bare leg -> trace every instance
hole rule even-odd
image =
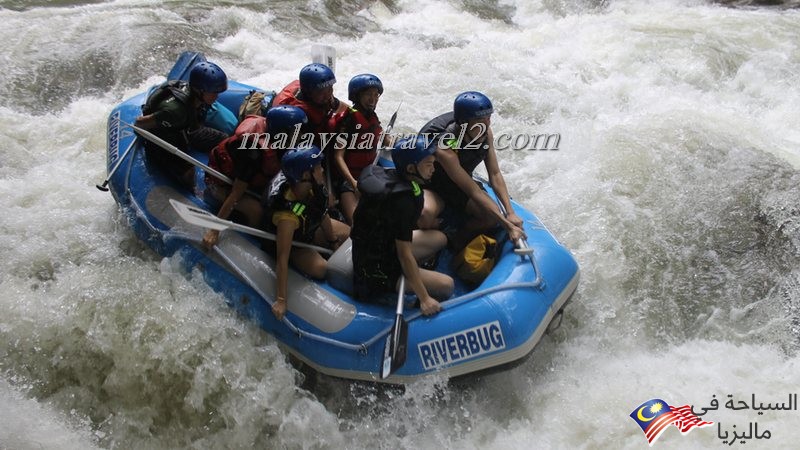
[[[447,245],[447,238],[445,234],[437,230],[414,230],[412,240],[412,253],[417,261],[423,261],[435,255],[436,253]]]
[[[438,272],[420,268],[419,271],[422,282],[431,297],[443,300],[448,299],[452,294],[454,290],[454,281],[450,276]],[[405,293],[410,295],[414,293],[410,286],[406,285]],[[395,290],[399,289],[399,280],[398,283]]]
[[[299,270],[312,278],[321,280],[325,278],[327,267],[327,262],[317,251],[310,249],[293,247],[289,257],[291,263]]]
[[[353,214],[358,202],[356,195],[352,192],[343,192],[340,197],[340,205],[345,218],[347,220],[348,224],[352,225],[353,221]]]
[[[263,208],[260,201],[245,193],[238,201],[234,207],[234,211],[238,211],[244,215],[247,221],[246,225],[253,227],[257,227],[261,225],[261,221],[263,212]],[[214,185],[206,188],[211,195],[220,205],[225,202],[231,191],[231,187]]]

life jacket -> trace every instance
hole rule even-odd
[[[461,167],[471,176],[476,167],[483,162],[488,154],[488,137],[485,133],[480,140],[474,141],[462,130],[462,124],[455,123],[454,114],[451,112],[440,115],[429,122],[420,130],[420,134],[427,134],[438,139],[448,138],[442,144],[455,152],[458,157]],[[429,186],[435,191],[444,184],[455,184],[449,177],[446,172],[437,161],[435,165],[435,170]],[[448,133],[452,136],[444,136]]]
[[[332,120],[333,126],[337,133],[337,140],[339,136],[347,140],[344,155],[344,160],[353,177],[358,179],[363,169],[372,164],[375,159],[382,135],[382,126],[376,114],[363,112],[351,107],[335,115]]]
[[[168,80],[155,88],[148,96],[145,103],[141,106],[143,115],[151,114],[159,104],[165,100],[171,95],[182,104],[186,105],[187,109],[191,107],[190,98],[190,89],[187,82],[180,80]]]
[[[236,129],[234,135],[224,140],[211,150],[209,157],[209,166],[232,179],[235,175],[235,167],[232,155],[238,151],[252,151],[257,148],[259,152],[258,161],[254,162],[260,166],[253,179],[249,180],[249,189],[256,191],[262,191],[271,179],[280,171],[280,158],[279,153],[276,149],[269,147],[269,143],[265,142],[268,125],[265,117],[254,115],[249,115],[243,120]],[[224,185],[227,184],[212,175],[206,174],[205,179],[207,185]],[[250,139],[244,142],[244,135],[254,134],[261,135],[255,143]],[[243,149],[239,148],[244,144],[249,147]]]
[[[329,111],[326,107],[314,104],[309,101],[305,100],[301,94],[299,80],[295,80],[281,90],[274,99],[273,105],[289,105],[299,107],[305,112],[308,119],[308,131],[315,133],[320,133],[329,132],[328,123],[328,119]]]
[[[354,280],[357,296],[362,297],[367,294],[360,285],[368,278],[379,277],[400,270],[393,236],[388,222],[392,221],[392,215],[386,208],[393,208],[394,202],[391,198],[397,196],[412,196],[416,205],[414,223],[422,212],[424,197],[421,187],[415,182],[409,182],[399,176],[394,169],[385,169],[380,166],[370,165],[363,170],[358,182],[361,195],[354,217],[354,225],[351,231],[354,271]]]
[[[275,233],[277,228],[272,221],[272,216],[275,212],[284,211],[290,211],[299,218],[300,226],[294,233],[293,240],[301,242],[311,243],[314,239],[314,235],[317,229],[321,225],[323,217],[327,208],[327,194],[322,186],[314,185],[313,197],[307,202],[286,199],[286,195],[291,186],[282,171],[271,180],[265,202],[267,213],[265,224],[268,231]]]
[[[164,128],[159,125],[150,131],[162,139],[184,151],[188,149],[189,142],[188,131],[197,129],[203,122],[207,111],[207,107],[196,108],[192,107],[191,92],[187,82],[180,80],[169,80],[153,89],[142,106],[142,111],[145,116],[154,113],[162,103],[173,97],[181,107],[183,116],[187,118],[185,126]],[[158,147],[149,141],[145,141],[145,147],[151,149]]]

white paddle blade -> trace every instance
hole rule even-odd
[[[169,202],[181,218],[188,223],[202,227],[221,231],[227,229],[228,225],[225,223],[220,223],[219,219],[208,211],[189,205],[185,204],[174,199],[170,199]]]
[[[316,63],[320,63],[324,64],[329,67],[335,72],[336,52],[335,48],[329,45],[323,44],[313,44],[311,50],[312,62]]]

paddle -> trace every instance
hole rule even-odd
[[[532,260],[532,255],[535,249],[528,247],[527,242],[524,238],[520,238],[515,244],[514,253],[521,256],[530,255]],[[502,214],[507,217],[508,213],[499,198],[496,198],[495,200]]]
[[[385,379],[401,367],[405,363],[407,354],[408,332],[408,324],[403,315],[403,304],[405,289],[405,277],[401,275],[400,280],[398,294],[398,300],[395,321],[385,343],[383,363],[381,369],[380,375],[381,379]]]
[[[186,51],[180,55],[167,75],[167,80],[186,79],[192,67],[197,63],[206,60],[202,53]],[[137,140],[135,137],[134,139],[110,171],[102,184],[95,186],[102,191],[108,191],[108,185],[112,176],[120,166],[134,146]]]
[[[276,235],[264,231],[239,224],[220,218],[209,212],[194,206],[182,203],[174,199],[169,199],[170,203],[181,218],[188,223],[202,227],[221,231],[231,229],[255,236],[272,240],[276,240]],[[310,244],[293,241],[292,246],[311,249],[324,254],[333,254],[332,250]]]
[[[120,120],[121,124],[128,126],[146,139],[172,154],[195,166],[200,168],[215,177],[229,184],[233,185],[233,180],[182,151],[149,131],[135,125]]]
[[[123,153],[114,166],[109,172],[102,185],[95,185],[98,189],[105,192],[109,191],[108,185],[111,178],[124,161],[128,154],[133,148],[136,143],[137,139],[135,136],[134,138]]]
[[[172,154],[182,159],[203,170],[218,179],[229,184],[233,185],[233,180],[220,172],[212,168],[189,155],[150,132],[127,122],[121,121],[120,123],[130,127],[142,136]],[[262,197],[258,194],[249,190],[248,189],[247,193],[257,198]]]
[[[390,134],[396,120],[399,110],[402,105],[402,100],[392,115],[385,131],[380,135],[385,136]],[[383,150],[383,141],[378,143],[377,153],[372,165],[376,165],[379,160],[381,155],[381,151]]]
[[[326,44],[313,44],[311,48],[312,63],[321,63],[329,67],[335,74],[336,51],[334,47]]]

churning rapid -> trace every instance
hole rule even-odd
[[[121,0],[105,2],[0,1],[2,69],[0,73],[0,288],[0,449],[149,448],[646,448],[646,438],[628,414],[650,398],[707,408],[711,401],[783,402],[800,387],[800,12],[790,6],[723,5],[696,0],[638,1],[504,1],[452,0],[237,2]],[[559,328],[545,337],[527,361],[512,370],[454,384],[435,378],[398,390],[323,378],[313,383],[291,366],[270,336],[237,315],[194,273],[182,273],[177,257],[162,259],[135,238],[110,195],[94,189],[105,177],[106,117],[116,103],[160,81],[181,50],[200,50],[239,81],[276,90],[295,78],[315,42],[336,47],[337,97],[346,98],[346,83],[355,73],[375,72],[387,86],[377,109],[384,122],[400,106],[396,131],[411,132],[450,107],[456,93],[479,89],[493,98],[495,134],[560,134],[559,150],[508,150],[498,153],[512,196],[532,210],[577,257],[583,278]],[[688,448],[720,446],[722,433],[754,423],[771,432],[770,440],[744,440],[748,448],[790,448],[800,439],[798,410],[757,411],[722,407],[703,416],[716,424],[684,435],[669,428],[655,445]]]

